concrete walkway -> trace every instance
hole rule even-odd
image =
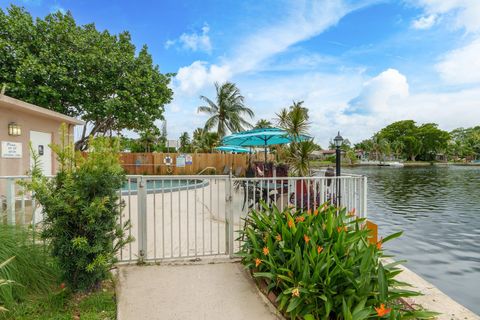
[[[118,307],[118,320],[154,319],[180,320],[199,319],[218,320],[229,320],[280,319],[274,314],[275,309],[267,303],[264,297],[260,295],[254,283],[247,275],[239,263],[226,262],[212,264],[200,263],[180,265],[145,266],[130,266],[120,267],[119,274]]]

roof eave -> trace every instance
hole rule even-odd
[[[46,117],[55,119],[59,120],[68,124],[79,125],[85,125],[84,121],[71,117],[58,112],[53,111],[42,107],[37,106],[33,104],[4,95],[0,95],[0,101],[12,107],[18,108],[25,112],[35,114],[41,115]]]

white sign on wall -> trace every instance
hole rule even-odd
[[[186,160],[185,155],[180,155],[176,157],[176,167],[185,167],[185,164]]]
[[[22,158],[22,143],[14,142],[2,141],[1,144],[1,157],[4,158]]]

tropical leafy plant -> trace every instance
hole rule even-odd
[[[291,174],[301,177],[307,177],[310,173],[310,154],[314,151],[316,147],[313,141],[308,140],[296,143],[294,142],[290,144],[286,150],[287,163],[290,164]]]
[[[276,293],[278,308],[292,319],[342,319],[357,320],[383,317],[391,319],[410,318],[431,318],[435,313],[424,311],[409,311],[404,309],[399,299],[418,295],[417,292],[405,289],[407,285],[394,279],[401,271],[397,266],[399,262],[386,263],[381,259],[386,257],[382,247],[384,243],[401,235],[400,232],[391,235],[376,243],[369,243],[369,231],[363,227],[364,219],[355,218],[354,213],[325,204],[320,209],[305,211],[288,208],[281,212],[275,207],[271,208],[264,204],[261,211],[252,211],[246,220],[246,226],[240,235],[244,240],[241,254],[243,263],[252,273],[255,278],[266,280],[267,290]]]
[[[74,153],[72,144],[67,143],[64,135],[64,140],[61,145],[52,146],[59,160],[59,171],[53,179],[44,177],[36,165],[32,173],[32,181],[26,185],[31,190],[35,192],[35,198],[41,206],[45,217],[42,235],[51,245],[52,254],[58,261],[64,280],[72,290],[86,290],[96,288],[100,282],[108,277],[110,268],[117,261],[116,256],[119,250],[132,239],[125,236],[125,231],[130,227],[129,220],[120,226],[118,222],[123,206],[118,194],[125,180],[125,175],[118,158],[118,144],[109,139],[103,138],[91,139],[88,156],[83,157],[78,153]]]
[[[203,95],[199,97],[208,105],[200,106],[198,108],[198,112],[205,113],[211,116],[206,122],[204,128],[206,132],[215,128],[217,133],[220,138],[224,137],[229,131],[235,133],[251,127],[251,124],[244,119],[245,115],[251,118],[254,116],[254,112],[244,104],[244,98],[235,84],[230,82],[226,82],[222,84],[215,83],[216,93],[216,102]]]
[[[303,106],[303,101],[296,102],[294,101],[291,107],[282,109],[277,115],[277,125],[286,131],[289,135],[293,137],[293,140],[287,148],[281,147],[277,148],[278,160],[280,161],[285,160],[290,165],[291,171],[290,173],[297,176],[308,176],[310,169],[310,156],[313,151],[316,150],[317,146],[313,141],[298,141],[300,136],[307,135],[310,127],[308,108]],[[285,158],[281,158],[282,155]]]
[[[208,132],[201,128],[197,128],[193,133],[193,138],[191,148],[194,152],[212,152],[214,147],[218,145],[220,142],[218,134],[215,132]]]

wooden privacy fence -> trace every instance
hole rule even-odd
[[[241,174],[244,174],[247,166],[249,157],[254,161],[264,161],[264,154],[260,153],[251,155],[245,154],[202,153],[192,153],[188,154],[176,153],[120,153],[120,160],[127,174],[144,175],[165,175],[169,174],[176,175],[194,175],[199,173],[207,168],[215,168],[215,174],[223,174],[226,166],[232,168],[234,173],[239,170],[236,168],[241,168]],[[164,161],[167,157],[171,157],[171,165],[167,166]],[[272,161],[275,157],[271,154],[268,154],[268,160]],[[206,172],[211,174],[213,170],[206,170]],[[181,160],[177,164],[177,159]],[[186,160],[184,164],[182,160]]]

